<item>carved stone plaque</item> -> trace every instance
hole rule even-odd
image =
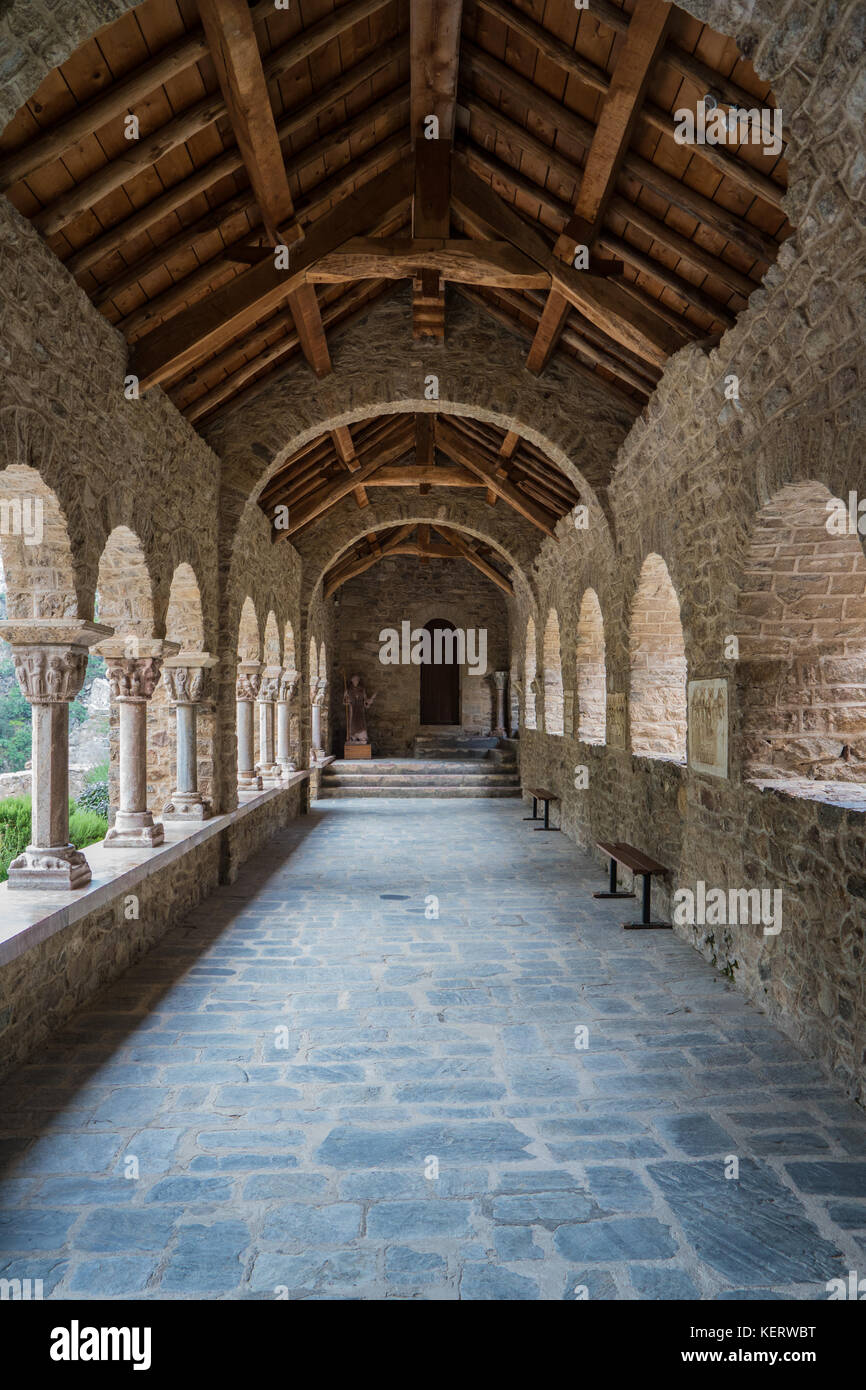
[[[688,687],[688,729],[689,763],[697,771],[720,777],[728,777],[728,681],[723,678],[690,680]]]

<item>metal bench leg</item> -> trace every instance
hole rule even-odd
[[[537,814],[537,799],[534,795],[532,798],[533,802],[533,811],[532,816],[523,818],[524,821],[535,821],[541,818]]]
[[[642,917],[640,922],[632,923],[623,923],[623,928],[627,930],[648,929],[672,929],[671,924],[651,921],[651,874],[647,873],[642,875],[643,880],[642,903]]]
[[[535,826],[536,830],[545,831],[550,831],[557,833],[559,828],[550,826],[549,821],[549,800],[545,798],[544,801],[544,822],[543,826]]]
[[[606,898],[629,898],[635,896],[634,892],[621,891],[617,890],[617,862],[612,856],[610,860],[609,877],[609,890],[594,892],[592,897],[601,899]]]

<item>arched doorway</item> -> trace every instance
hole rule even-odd
[[[444,631],[455,632],[454,625],[446,620],[431,620],[424,626],[430,637],[431,661],[422,663],[420,669],[420,725],[456,726],[460,724],[460,677],[454,640],[438,643],[443,659],[438,663],[434,660],[437,650],[436,633]]]

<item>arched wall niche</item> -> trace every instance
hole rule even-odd
[[[855,516],[851,518],[847,501],[832,497],[824,483],[808,480],[785,486],[764,504],[755,519],[739,588],[736,633],[739,641],[738,684],[741,719],[741,740],[738,752],[744,775],[758,779],[785,780],[796,794],[797,782],[866,783],[866,562]],[[802,789],[814,795],[814,785]]]
[[[606,737],[606,676],[604,623],[599,599],[594,589],[589,586],[584,592],[580,607],[576,649],[576,682],[577,736],[583,743],[604,745]]]
[[[537,662],[537,638],[534,618],[530,616],[527,624],[525,646],[523,678],[524,686],[524,716],[523,723],[525,728],[533,730],[537,728],[536,684]]]
[[[556,610],[552,607],[548,614],[543,637],[543,648],[544,728],[547,733],[556,736],[562,736],[564,732],[564,700],[561,653],[560,626]]]
[[[630,635],[630,686],[629,717],[632,751],[635,755],[685,764],[687,753],[687,665],[678,598],[663,558],[656,553],[645,558],[631,612]]]

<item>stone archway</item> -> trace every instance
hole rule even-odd
[[[587,587],[581,602],[578,625],[576,660],[576,688],[578,713],[577,736],[583,743],[604,745],[606,737],[606,679],[604,625],[600,604],[595,590]]]

